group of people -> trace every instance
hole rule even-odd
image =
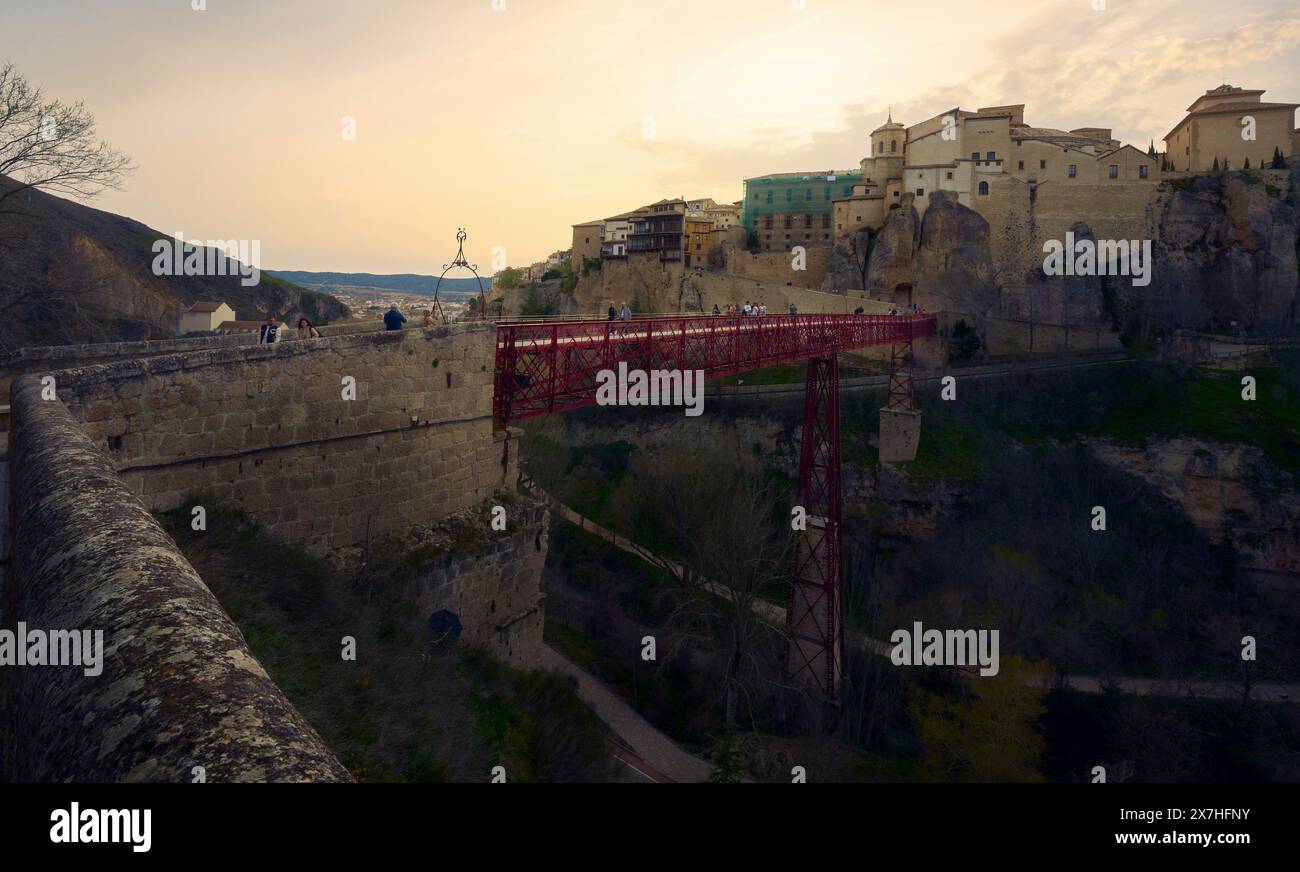
[[[607,312],[607,320],[611,322],[617,320],[626,321],[630,321],[632,317],[632,313],[626,302],[621,302],[617,308],[612,300],[610,303]]]
[[[282,341],[280,320],[273,314],[268,314],[266,320],[259,329],[258,344],[272,344]],[[320,338],[321,334],[318,328],[313,325],[308,318],[302,317],[298,320],[297,331],[297,338],[302,340]]]
[[[715,303],[712,308],[712,316],[746,316],[763,317],[768,315],[768,307],[764,304],[745,301],[743,305],[727,304],[724,311]],[[798,315],[797,306],[792,302],[789,306],[789,315]]]
[[[258,344],[274,344],[288,337],[282,336],[282,324],[274,314],[268,314],[265,322],[259,327]],[[394,303],[382,318],[386,330],[401,330],[408,320]],[[296,327],[297,339],[304,340],[321,338],[321,331],[306,317],[300,317]],[[435,325],[433,309],[424,311],[423,326],[430,327]]]

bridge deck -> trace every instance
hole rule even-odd
[[[812,314],[755,316],[660,316],[623,321],[539,321],[498,323],[494,393],[494,416],[498,424],[595,404],[596,374],[625,362],[630,370],[702,370],[707,379],[873,346],[906,342],[934,334],[937,325],[935,316],[844,315]]]

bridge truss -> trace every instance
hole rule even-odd
[[[706,380],[785,363],[808,361],[797,498],[807,514],[807,528],[797,539],[787,614],[786,668],[790,679],[832,702],[837,700],[842,656],[842,585],[840,551],[841,509],[838,354],[870,346],[893,345],[891,374],[899,370],[899,349],[936,332],[935,316],[845,315],[815,314],[757,316],[660,316],[624,321],[523,321],[498,323],[493,409],[496,424],[504,428],[519,420],[596,404],[597,373],[626,364],[629,370],[703,370]],[[892,377],[890,402],[895,401]]]

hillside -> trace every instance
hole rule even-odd
[[[26,346],[169,337],[175,334],[181,311],[195,300],[226,301],[241,319],[261,319],[269,312],[289,319],[300,312],[318,323],[348,317],[348,308],[331,296],[306,289],[263,272],[257,285],[245,287],[239,274],[220,276],[154,276],[154,241],[172,236],[131,219],[82,205],[36,190],[11,198],[0,218],[0,350]],[[14,180],[0,175],[0,190],[16,186]]]
[[[438,283],[438,276],[411,274],[388,274],[296,271],[292,270],[273,270],[275,275],[285,280],[322,291],[388,290],[411,294],[432,295]],[[465,299],[478,296],[481,286],[473,277],[464,278],[462,269],[462,277],[444,277],[439,292],[440,297],[447,299]],[[485,276],[482,281],[481,288],[485,293],[490,287],[491,279]]]

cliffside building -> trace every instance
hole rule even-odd
[[[712,246],[712,235],[713,225],[711,221],[703,218],[688,216],[685,220],[685,233],[686,237],[684,258],[686,267],[702,268],[707,266],[709,254]]]
[[[1199,97],[1188,107],[1186,116],[1165,137],[1168,159],[1176,171],[1204,172],[1213,169],[1216,160],[1231,169],[1242,169],[1249,158],[1253,167],[1267,166],[1278,148],[1283,156],[1295,155],[1295,110],[1299,104],[1262,102],[1263,90],[1250,90],[1224,84]]]
[[[634,213],[631,218],[627,249],[629,255],[648,254],[657,255],[660,261],[682,261],[686,239],[685,221],[687,202],[681,199],[660,201]]]
[[[572,250],[572,261],[574,270],[581,270],[584,260],[601,257],[605,230],[605,225],[603,221],[591,221],[581,224],[573,225]]]

